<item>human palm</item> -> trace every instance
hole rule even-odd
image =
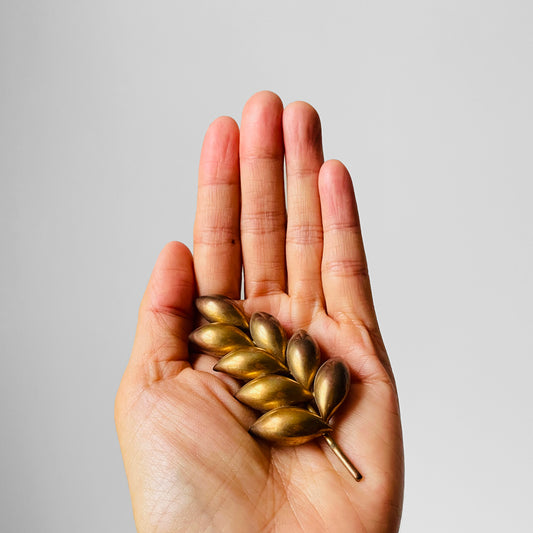
[[[352,184],[346,169],[338,161],[323,162],[319,117],[311,107],[298,101],[284,109],[277,95],[263,91],[250,98],[243,111],[241,131],[229,117],[218,118],[207,131],[201,156],[193,257],[184,245],[170,242],[160,254],[141,305],[135,345],[117,396],[115,414],[138,530],[142,532],[210,531],[215,532],[296,531],[374,532],[397,531],[401,512],[403,484],[403,462],[400,419],[395,384],[375,318]],[[318,342],[324,357],[341,357],[351,369],[352,385],[349,396],[334,418],[334,438],[365,478],[357,484],[321,439],[296,447],[273,447],[254,439],[247,431],[256,415],[232,397],[239,385],[232,379],[211,371],[215,360],[209,355],[189,353],[187,338],[194,325],[194,294],[224,294],[237,300],[241,294],[241,273],[244,269],[245,312],[266,311],[276,316],[289,333],[304,327]],[[287,173],[287,198],[285,202],[283,170],[284,159]]]

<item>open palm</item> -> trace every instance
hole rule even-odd
[[[140,532],[226,532],[285,531],[386,532],[398,530],[403,492],[403,461],[400,419],[394,381],[375,317],[351,178],[341,162],[323,162],[320,121],[312,106],[298,101],[285,108],[275,94],[263,91],[253,96],[244,107],[240,131],[234,120],[222,116],[211,125],[205,137],[200,164],[194,256],[180,243],[169,243],[159,257],[141,305],[133,353],[117,394],[115,413],[137,527]],[[247,431],[257,415],[233,398],[239,384],[211,370],[215,360],[209,356],[189,353],[187,340],[195,319],[193,299],[196,294],[223,294],[238,300],[241,293],[241,273],[244,269],[245,312],[266,311],[276,316],[289,334],[303,327],[318,341],[324,358],[341,356],[352,373],[352,391],[334,419],[334,437],[365,478],[357,484],[321,439],[295,448],[272,447],[254,439]],[[287,175],[287,192],[285,196],[284,161]]]

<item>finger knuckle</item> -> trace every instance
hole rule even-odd
[[[294,224],[288,226],[287,230],[286,239],[287,244],[304,245],[311,245],[322,244],[323,240],[323,230],[321,224]]]
[[[323,273],[330,276],[350,278],[368,278],[369,276],[367,264],[363,259],[343,258],[336,258],[334,259],[326,260],[323,264]]]
[[[279,208],[265,209],[260,209],[253,212],[241,214],[241,230],[243,233],[256,234],[270,234],[275,233],[279,234],[285,232],[286,224],[286,216],[285,211]]]

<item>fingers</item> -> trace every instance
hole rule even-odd
[[[343,164],[332,159],[322,166],[319,176],[319,188],[324,236],[324,245],[322,261],[322,281],[328,315],[339,322],[352,321],[361,322],[373,330],[377,325],[374,311],[367,267],[354,192],[350,176]]]
[[[252,96],[245,106],[242,116],[240,141],[241,203],[241,234],[246,298],[282,292],[286,287],[285,250],[285,237],[286,219],[284,195],[283,162],[284,150],[283,146],[282,123],[283,105],[279,97],[272,93],[265,91]]]
[[[237,299],[240,295],[241,253],[245,276],[245,294],[247,298],[288,292],[294,305],[300,303],[311,315],[314,308],[325,304],[328,314],[338,321],[356,320],[370,327],[377,327],[372,301],[370,286],[355,199],[350,177],[344,166],[338,161],[323,162],[320,121],[317,112],[305,102],[294,102],[283,111],[282,102],[275,94],[265,91],[251,97],[243,110],[240,137],[237,125],[231,118],[223,117],[213,123],[206,134],[200,162],[198,204],[194,236],[195,270],[200,294],[221,293]],[[283,169],[284,156],[287,170],[287,215],[285,209]]]
[[[241,253],[239,224],[240,206],[239,162],[239,129],[234,120],[228,117],[220,117],[211,124],[205,136],[200,158],[197,207],[194,231],[194,241],[195,271],[199,294],[223,294],[236,299],[240,298],[241,272]]]
[[[286,251],[288,286],[288,293],[295,302],[303,304],[301,311],[308,312],[312,311],[312,303],[322,304],[323,298],[321,276],[321,265],[323,234],[320,203],[318,191],[318,176],[323,160],[320,119],[317,113],[310,105],[303,102],[295,102],[287,106],[283,114],[283,129],[287,176],[287,208],[288,214],[286,238]]]
[[[188,336],[192,328],[193,306],[193,299],[195,292],[195,286],[192,257],[187,247],[180,242],[170,242],[161,252],[154,268],[140,306],[139,317],[131,362],[136,369],[140,369],[148,382],[168,377],[168,372],[175,373],[184,366],[169,364],[188,360]]]

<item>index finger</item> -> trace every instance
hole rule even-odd
[[[223,294],[235,299],[240,299],[241,275],[242,268],[240,234],[239,132],[236,122],[229,117],[220,117],[212,123],[205,135],[200,158],[197,206],[194,230],[194,265],[199,294]]]

